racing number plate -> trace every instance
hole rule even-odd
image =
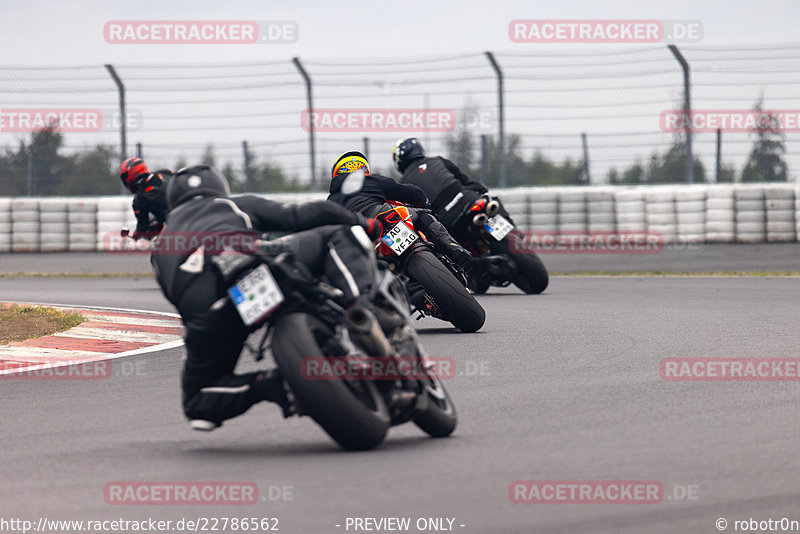
[[[388,233],[381,238],[384,243],[391,248],[394,253],[399,256],[412,244],[420,237],[402,221],[396,224]]]
[[[513,224],[501,215],[498,214],[488,220],[485,226],[486,230],[498,241],[500,241],[508,235],[514,228]]]
[[[245,325],[251,326],[270,313],[285,299],[277,283],[266,265],[261,264],[234,285],[228,289],[228,293],[235,305]]]

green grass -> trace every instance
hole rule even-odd
[[[78,313],[59,310],[51,307],[18,305],[5,305],[0,307],[0,345],[6,344],[13,341],[22,341],[28,339],[40,337],[67,330],[84,322],[84,317]]]

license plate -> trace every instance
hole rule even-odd
[[[261,264],[234,285],[228,289],[228,293],[235,305],[245,325],[251,326],[275,310],[284,299],[283,295],[277,283],[266,265]]]
[[[388,233],[381,238],[382,242],[391,248],[392,251],[399,256],[412,244],[420,237],[402,221],[394,226]]]
[[[498,241],[500,241],[508,235],[514,228],[513,224],[501,215],[498,214],[488,220],[484,228]]]

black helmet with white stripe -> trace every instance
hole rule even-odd
[[[403,173],[413,160],[425,157],[425,151],[418,138],[411,138],[399,139],[395,144],[393,151],[393,158],[395,166],[400,173]]]
[[[230,195],[229,185],[225,177],[218,171],[212,167],[205,165],[196,165],[178,170],[172,178],[167,182],[166,193],[167,204],[169,209],[173,209],[179,205],[195,197],[226,197]]]

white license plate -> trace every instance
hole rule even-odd
[[[284,300],[284,296],[271,273],[265,264],[261,264],[234,285],[228,289],[228,293],[235,305],[245,325],[253,325],[273,311]]]
[[[508,235],[514,228],[513,224],[501,215],[498,214],[488,220],[484,228],[498,241],[500,241]]]
[[[388,233],[381,238],[384,243],[391,248],[393,252],[399,256],[412,244],[420,237],[402,221],[394,226]]]

